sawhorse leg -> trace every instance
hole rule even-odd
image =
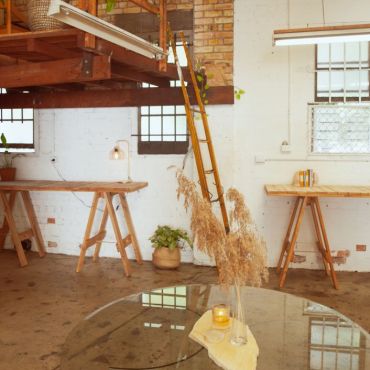
[[[9,200],[7,199],[6,192],[0,192],[1,202],[4,208],[5,215],[0,242],[0,246],[3,247],[8,231],[10,230],[12,239],[17,253],[20,264],[22,267],[28,264],[21,242],[26,239],[34,237],[37,245],[39,256],[44,257],[46,253],[45,250],[45,246],[32,203],[30,195],[28,191],[21,191],[23,201],[31,228],[31,229],[18,233],[12,211],[15,202],[17,191],[11,191],[10,193]]]
[[[289,265],[292,261],[294,256],[294,251],[306,206],[310,205],[317,238],[317,247],[323,259],[323,262],[326,273],[331,276],[334,288],[338,289],[338,283],[332,260],[330,248],[323,217],[319,202],[318,197],[304,197],[302,196],[297,198],[291,217],[287,232],[283,244],[277,268],[277,272],[280,272],[280,280],[279,285],[281,289],[284,286]],[[285,257],[285,260],[283,265],[283,269],[281,272],[281,266]],[[293,228],[293,234],[290,241],[290,236]],[[297,209],[298,211],[298,215],[296,219]]]
[[[297,211],[301,199],[299,196],[296,200],[293,210],[290,220],[285,238],[283,244],[277,267],[277,273],[280,273],[284,256],[288,249],[290,245],[290,237],[292,229],[294,224]]]
[[[287,253],[286,258],[284,264],[283,270],[280,275],[280,280],[279,285],[281,289],[284,286],[289,265],[293,258],[294,254],[295,245],[299,234],[299,230],[303,219],[303,217],[307,203],[308,197],[299,197],[299,201],[301,202],[296,222],[295,224],[292,238],[289,244],[289,248],[287,249]]]
[[[332,281],[335,288],[336,289],[338,289],[338,283],[337,279],[332,260],[331,252],[326,230],[322,213],[318,198],[316,196],[313,200],[317,211],[319,223],[321,230],[323,238],[324,246],[325,250],[323,255],[324,263],[328,263],[327,264],[329,268]]]
[[[128,245],[132,244],[135,253],[135,257],[138,263],[142,265],[142,259],[140,250],[131,216],[126,198],[124,194],[119,194],[122,208],[128,231],[128,235],[124,238],[122,237],[112,199],[115,194],[107,192],[100,193],[95,193],[89,216],[84,238],[81,247],[80,255],[76,271],[80,272],[83,266],[85,255],[88,248],[96,244],[93,260],[98,261],[101,245],[106,235],[106,230],[105,230],[108,218],[110,218],[115,236],[117,249],[120,254],[126,277],[131,275],[131,269],[125,249]],[[90,237],[94,220],[96,213],[98,202],[101,197],[105,200],[105,206],[99,230],[95,236]]]
[[[6,216],[4,218],[3,223],[0,234],[0,249],[3,249],[5,244],[6,238],[9,232],[9,227]],[[11,211],[13,211],[14,206],[16,197],[16,192],[12,191],[14,192],[10,192],[9,201],[9,206]]]
[[[89,217],[84,236],[82,245],[81,243],[79,260],[77,265],[76,272],[80,272],[83,266],[84,262],[85,255],[88,248],[93,245],[98,241],[104,239],[106,232],[101,233],[101,235],[97,234],[97,235],[91,238],[90,237],[95,216],[99,199],[102,196],[97,191],[94,195],[92,205],[90,209]]]
[[[17,253],[20,265],[22,267],[27,266],[28,262],[23,249],[16,227],[15,221],[12,214],[12,208],[10,203],[8,200],[5,192],[0,192],[0,197],[4,210],[5,216],[9,230],[10,230],[12,239]],[[14,199],[13,201],[14,203],[16,192],[13,191],[10,196],[11,199],[13,194],[14,193]]]
[[[40,257],[44,257],[46,253],[45,251],[45,247],[43,238],[38,223],[31,199],[30,194],[28,191],[22,191],[21,194],[23,201],[27,214],[29,222],[31,227],[32,233],[35,238],[37,244],[38,252]]]
[[[136,232],[134,226],[131,216],[129,208],[125,194],[119,194],[119,196],[123,210],[124,215],[126,222],[127,228],[130,236],[136,259],[137,263],[141,264],[143,263],[140,249],[138,241],[136,236]]]

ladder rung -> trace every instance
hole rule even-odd
[[[202,111],[198,109],[190,108],[191,111],[202,114],[206,112],[204,111]]]
[[[204,174],[210,174],[214,173],[214,170],[212,169],[211,170],[207,170],[203,171],[206,173]]]
[[[199,139],[199,143],[207,143],[210,142],[206,139]]]

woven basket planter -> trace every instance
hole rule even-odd
[[[66,27],[65,24],[51,17],[47,16],[48,11],[51,0],[28,0],[27,4],[28,16],[29,27],[31,31],[39,31],[61,29]]]

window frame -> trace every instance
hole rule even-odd
[[[142,107],[138,107],[138,155],[182,155],[187,153],[189,148],[190,142],[189,138],[188,127],[187,126],[186,134],[180,136],[186,135],[186,141],[142,141],[140,136],[151,136],[149,135],[141,135],[142,116],[141,111]],[[191,56],[193,56],[193,30],[184,30],[184,35],[188,42],[188,46],[189,50]],[[169,106],[176,107],[176,105],[161,105],[161,107],[165,106]],[[186,113],[181,115],[186,117],[186,116]],[[164,116],[162,111],[161,117]],[[188,123],[186,119],[186,126]],[[176,117],[176,114],[172,115]],[[156,87],[152,87],[155,89]]]
[[[330,103],[326,102],[316,102],[314,103],[308,103],[307,108],[307,132],[308,130],[307,139],[308,137],[307,146],[307,157],[317,159],[325,159],[329,158],[334,160],[339,159],[356,160],[360,161],[364,160],[368,161],[370,157],[370,152],[322,152],[312,151],[314,138],[313,136],[314,124],[311,111],[316,107],[331,106],[338,106],[338,102],[334,102]],[[364,108],[368,107],[370,110],[370,102],[357,103]],[[341,101],[339,105],[346,105]],[[354,102],[349,102],[349,104],[354,105]]]
[[[0,133],[4,131],[1,130],[1,125],[4,123],[2,118],[4,110],[10,110],[11,112],[12,119],[5,121],[14,124],[22,124],[26,122],[32,123],[32,143],[23,143],[15,142],[17,143],[9,142],[7,144],[8,148],[8,152],[13,153],[25,154],[32,153],[36,152],[36,142],[35,129],[36,131],[35,117],[36,113],[34,108],[0,108]],[[28,119],[24,120],[23,117],[23,109],[32,109],[32,119]],[[16,109],[22,111],[22,119],[17,119],[13,120],[13,111]],[[0,153],[4,153],[5,149],[4,145],[0,141]],[[4,93],[2,90],[4,88],[0,88],[0,96],[3,94],[7,94],[7,92]]]
[[[322,103],[326,103],[331,102],[335,103],[337,102],[342,103],[347,101],[348,102],[360,102],[359,97],[324,97],[319,97],[318,94],[318,49],[319,45],[315,45],[315,77],[314,92],[314,96],[315,102]],[[361,96],[361,101],[365,102],[370,101],[370,42],[368,42],[368,56],[369,68],[368,72],[369,84],[369,91],[368,96]],[[321,69],[324,70],[326,69]]]

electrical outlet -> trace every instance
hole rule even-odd
[[[281,145],[281,149],[280,147],[282,153],[290,153],[291,151],[291,147],[287,142],[283,142]]]

